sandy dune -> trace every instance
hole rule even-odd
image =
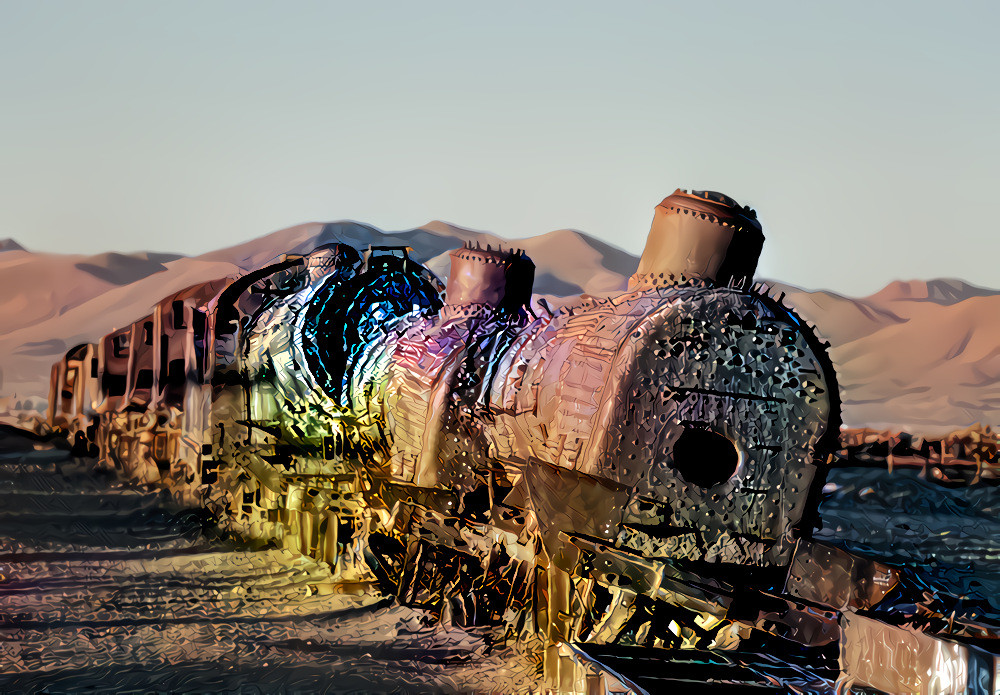
[[[575,230],[560,230],[528,239],[510,240],[436,221],[408,231],[387,233],[359,222],[301,224],[248,242],[195,257],[148,253],[128,254],[105,253],[93,256],[34,253],[7,239],[0,249],[0,394],[44,398],[50,364],[73,345],[92,340],[147,313],[158,299],[185,286],[261,266],[285,253],[305,252],[319,244],[340,241],[361,248],[371,245],[410,245],[415,258],[446,279],[448,271],[448,252],[468,241],[524,249],[537,265],[535,291],[557,305],[560,298],[584,293],[600,296],[620,290],[637,265],[637,257]],[[856,299],[825,291],[810,291],[768,281],[772,294],[781,294],[829,340],[842,385],[846,422],[853,426],[884,426],[931,434],[976,422],[1000,423],[1000,324],[992,318],[1000,314],[1000,291],[972,286],[959,280],[894,281],[876,294]]]

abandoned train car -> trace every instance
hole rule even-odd
[[[505,623],[513,630],[541,629],[553,644],[572,641],[726,647],[755,629],[811,646],[838,639],[838,612],[875,606],[899,581],[892,569],[809,542],[819,490],[839,433],[839,395],[833,366],[813,330],[752,280],[764,239],[756,213],[720,193],[677,191],[657,206],[647,245],[626,290],[610,298],[581,298],[555,314],[531,305],[534,264],[520,251],[464,247],[453,251],[447,288],[402,247],[356,249],[335,243],[238,276],[198,285],[158,302],[150,315],[70,353],[53,368],[50,420],[93,441],[105,463],[165,489],[180,503],[207,507],[223,527],[247,540],[281,545],[328,563],[342,585],[376,583],[405,603],[424,607],[460,624]],[[831,568],[847,577],[833,586],[822,574]]]

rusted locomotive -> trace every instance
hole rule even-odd
[[[206,505],[228,529],[246,538],[275,542],[331,563],[346,580],[378,580],[403,601],[446,612],[462,623],[510,620],[520,607],[599,622],[588,602],[603,592],[632,592],[642,582],[627,557],[657,558],[753,568],[788,567],[797,540],[808,527],[808,497],[839,424],[834,374],[816,337],[791,313],[749,285],[764,238],[753,213],[720,194],[676,192],[660,205],[638,270],[624,293],[612,298],[585,298],[554,314],[530,309],[534,265],[522,252],[462,247],[454,252],[447,289],[402,248],[355,249],[335,243],[249,273],[196,286],[160,301],[150,315],[70,353],[53,371],[52,408],[95,442],[104,461],[141,480],[161,484],[184,503]],[[552,587],[538,592],[539,567]],[[627,559],[607,557],[598,548],[613,548]],[[565,624],[552,628],[569,633],[586,626]],[[532,606],[537,592],[550,597],[545,605]],[[583,612],[565,610],[582,599]]]
[[[207,507],[223,527],[245,539],[278,544],[329,563],[341,584],[368,583],[459,624],[489,623],[542,631],[552,644],[579,642],[725,648],[755,629],[813,646],[837,640],[838,611],[869,609],[893,589],[899,578],[887,567],[809,542],[818,495],[840,426],[837,381],[823,344],[797,316],[752,281],[764,237],[755,213],[720,193],[676,191],[658,206],[644,253],[626,291],[609,298],[582,297],[555,313],[530,304],[534,266],[520,251],[465,247],[452,252],[447,288],[403,248],[327,245],[240,276],[198,285],[159,302],[148,317],[71,352],[53,368],[50,419],[97,447],[104,462],[170,491],[179,502]],[[559,656],[553,651],[546,667],[559,680]]]

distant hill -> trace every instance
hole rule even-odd
[[[846,423],[852,426],[897,429],[934,436],[975,423],[1000,425],[1000,321],[1000,290],[982,288],[954,279],[895,281],[869,297],[851,298],[827,291],[809,291],[775,284],[775,289],[785,291],[788,302],[832,344],[831,353],[840,377]]]
[[[11,239],[0,243],[0,394],[36,397],[46,395],[49,366],[72,345],[90,341],[147,313],[159,298],[192,284],[259,267],[285,253],[304,253],[323,243],[341,241],[356,247],[403,244],[414,248],[413,256],[446,280],[450,251],[468,241],[524,249],[536,264],[535,292],[556,305],[581,292],[600,297],[622,290],[638,262],[637,257],[576,230],[560,230],[528,239],[511,240],[437,221],[402,232],[386,232],[362,223],[343,221],[298,225],[234,246],[193,257],[157,253],[74,255],[29,252]],[[847,425],[894,428],[932,435],[975,423],[1000,424],[1000,321],[1000,292],[951,279],[895,281],[869,297],[853,298],[826,291],[810,291],[766,280],[772,294],[780,294],[830,342],[843,393]]]
[[[28,252],[14,241],[0,258],[0,394],[36,397],[46,397],[49,368],[70,346],[91,341],[148,313],[158,300],[189,285],[257,268],[287,253],[304,253],[323,243],[340,241],[362,249],[371,245],[407,245],[413,248],[413,256],[446,280],[450,262],[449,252],[469,241],[524,249],[537,264],[535,291],[557,305],[559,298],[584,293],[603,296],[623,288],[636,263],[635,256],[573,230],[561,230],[524,240],[510,240],[436,221],[412,230],[390,233],[361,223],[344,221],[331,223],[311,223],[284,229],[244,243],[193,257],[154,253],[79,255]]]

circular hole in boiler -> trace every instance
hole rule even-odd
[[[729,480],[736,471],[739,461],[739,454],[733,442],[727,438],[708,429],[686,428],[675,444],[673,450],[673,466],[687,482],[705,488],[710,488]]]

